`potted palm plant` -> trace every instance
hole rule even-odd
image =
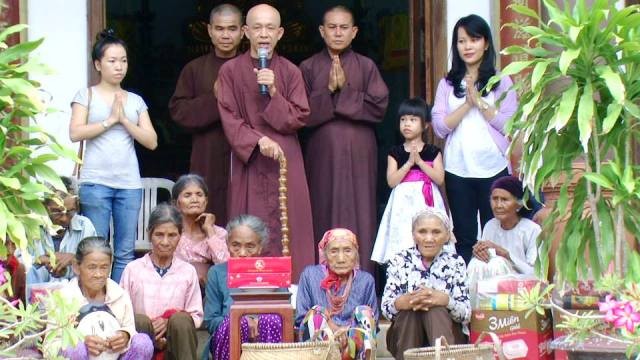
[[[29,56],[44,40],[30,41],[10,46],[6,42],[8,37],[25,29],[25,24],[0,29],[0,265],[0,358],[13,357],[27,346],[41,348],[44,339],[61,338],[63,342],[50,342],[57,345],[44,350],[45,358],[58,358],[59,348],[75,343],[79,338],[74,329],[74,318],[79,306],[67,303],[57,294],[44,298],[48,312],[42,313],[37,305],[26,304],[19,300],[13,301],[13,288],[9,274],[16,269],[15,258],[11,258],[11,249],[18,248],[25,253],[39,241],[41,228],[52,226],[43,202],[46,196],[52,192],[49,186],[64,189],[61,179],[49,164],[61,156],[78,160],[74,153],[61,145],[35,122],[34,117],[46,110],[40,98],[39,83],[29,79],[29,74],[39,74],[46,70],[45,66]]]
[[[501,75],[513,75],[527,68],[532,69],[526,80],[515,85],[521,96],[517,112],[507,126],[507,132],[512,138],[521,140],[523,148],[520,170],[525,184],[535,195],[550,184],[559,187],[559,196],[545,225],[545,234],[555,234],[559,218],[566,222],[554,259],[548,255],[551,244],[550,236],[541,240],[540,274],[545,277],[549,262],[555,261],[556,281],[574,283],[588,278],[599,280],[610,294],[610,306],[623,304],[629,315],[640,310],[640,299],[635,291],[627,291],[629,286],[640,282],[640,256],[637,245],[640,234],[640,168],[636,154],[638,144],[640,109],[640,7],[632,6],[619,9],[612,0],[576,1],[574,6],[558,7],[556,0],[542,0],[550,18],[545,23],[535,12],[524,6],[510,5],[513,10],[538,21],[538,25],[507,24],[531,36],[527,46],[511,46],[502,51],[509,55],[528,54],[528,60],[515,62],[505,67]],[[625,345],[637,344],[640,320],[623,329],[616,328],[612,338],[626,338]],[[620,276],[619,281],[605,281],[608,270]],[[579,320],[573,327],[589,330],[589,326]],[[604,312],[597,321],[603,321],[608,309],[603,307]],[[610,285],[617,284],[618,292]],[[638,350],[630,346],[630,353]]]

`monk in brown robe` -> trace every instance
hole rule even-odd
[[[360,240],[359,254],[361,267],[368,272],[373,272],[374,264],[370,259],[376,232],[376,201],[377,147],[374,129],[375,124],[382,121],[388,102],[388,90],[375,64],[372,60],[353,51],[350,46],[358,31],[351,11],[342,5],[330,8],[324,15],[323,24],[318,28],[327,47],[300,64],[304,79],[311,109],[308,125],[312,129],[305,147],[305,164],[311,197],[315,234],[322,234],[329,229],[340,227],[352,230]]]
[[[212,9],[207,27],[213,46],[210,53],[194,59],[185,66],[178,79],[175,91],[168,105],[172,119],[192,135],[192,146],[190,172],[198,174],[205,179],[209,192],[207,212],[213,213],[216,217],[217,223],[225,225],[227,221],[227,190],[229,178],[230,156],[229,145],[223,133],[215,94],[218,72],[223,63],[236,56],[238,47],[243,36],[242,25],[242,13],[235,5],[221,4]]]
[[[225,134],[231,146],[232,153],[229,194],[230,200],[229,217],[246,213],[260,217],[268,226],[270,233],[270,242],[263,250],[263,256],[281,256],[281,238],[278,195],[279,160],[284,154],[288,163],[288,203],[292,261],[295,282],[305,265],[314,264],[314,245],[310,203],[301,150],[296,131],[304,126],[309,115],[309,108],[302,77],[298,68],[286,59],[276,54],[274,49],[284,30],[280,25],[280,13],[274,8],[265,4],[253,6],[247,15],[244,31],[250,42],[250,50],[221,66],[219,74],[218,105]],[[258,69],[258,50],[261,46],[268,51],[269,68]],[[267,85],[268,94],[260,94],[259,85]]]

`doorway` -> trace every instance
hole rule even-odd
[[[410,96],[424,96],[430,102],[446,58],[439,58],[446,50],[446,42],[444,0],[427,1],[421,0],[396,1],[378,0],[275,0],[267,1],[245,0],[220,1],[186,0],[178,2],[167,0],[88,0],[89,16],[89,42],[103,27],[110,27],[128,43],[129,71],[122,87],[141,95],[148,105],[150,116],[158,134],[159,146],[154,152],[138,146],[136,150],[140,161],[142,176],[175,179],[188,171],[191,147],[190,136],[171,120],[167,106],[180,71],[187,62],[209,51],[211,46],[206,29],[210,8],[223,2],[233,3],[245,11],[254,5],[265,1],[280,10],[285,33],[277,48],[278,53],[298,64],[324,47],[317,29],[325,9],[338,4],[345,5],[353,10],[360,31],[353,43],[354,50],[374,60],[390,90],[389,106],[383,122],[377,126],[376,133],[379,150],[377,192],[379,217],[384,209],[390,190],[386,183],[386,159],[389,148],[401,141],[395,114],[399,102]],[[95,73],[89,77],[95,81]],[[304,142],[304,130],[301,135]]]

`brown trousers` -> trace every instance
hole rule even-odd
[[[429,346],[433,346],[437,338],[444,336],[450,345],[467,343],[467,339],[462,332],[460,324],[453,321],[445,307],[436,307],[426,311],[400,311],[394,319],[387,333],[387,347],[390,353],[398,360],[404,360],[404,351],[409,349]]]
[[[184,312],[177,312],[169,318],[165,337],[167,341],[164,356],[165,360],[176,360],[191,359],[198,360],[197,347],[197,340],[196,329],[194,325],[193,320],[190,315]],[[147,316],[143,314],[135,314],[135,324],[137,332],[148,334],[150,338],[154,340],[154,346],[157,350],[155,335],[151,319]]]

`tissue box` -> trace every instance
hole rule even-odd
[[[547,311],[543,317],[534,311],[527,319],[525,316],[528,311],[494,311],[474,310],[471,317],[470,336],[471,343],[475,342],[482,331],[493,331],[501,340],[505,358],[510,360],[517,359],[536,359],[549,360],[553,359],[553,355],[548,346],[553,337],[551,314]]]
[[[230,258],[228,261],[228,271],[227,280],[229,288],[288,288],[291,284],[291,257],[248,257],[246,258]]]

